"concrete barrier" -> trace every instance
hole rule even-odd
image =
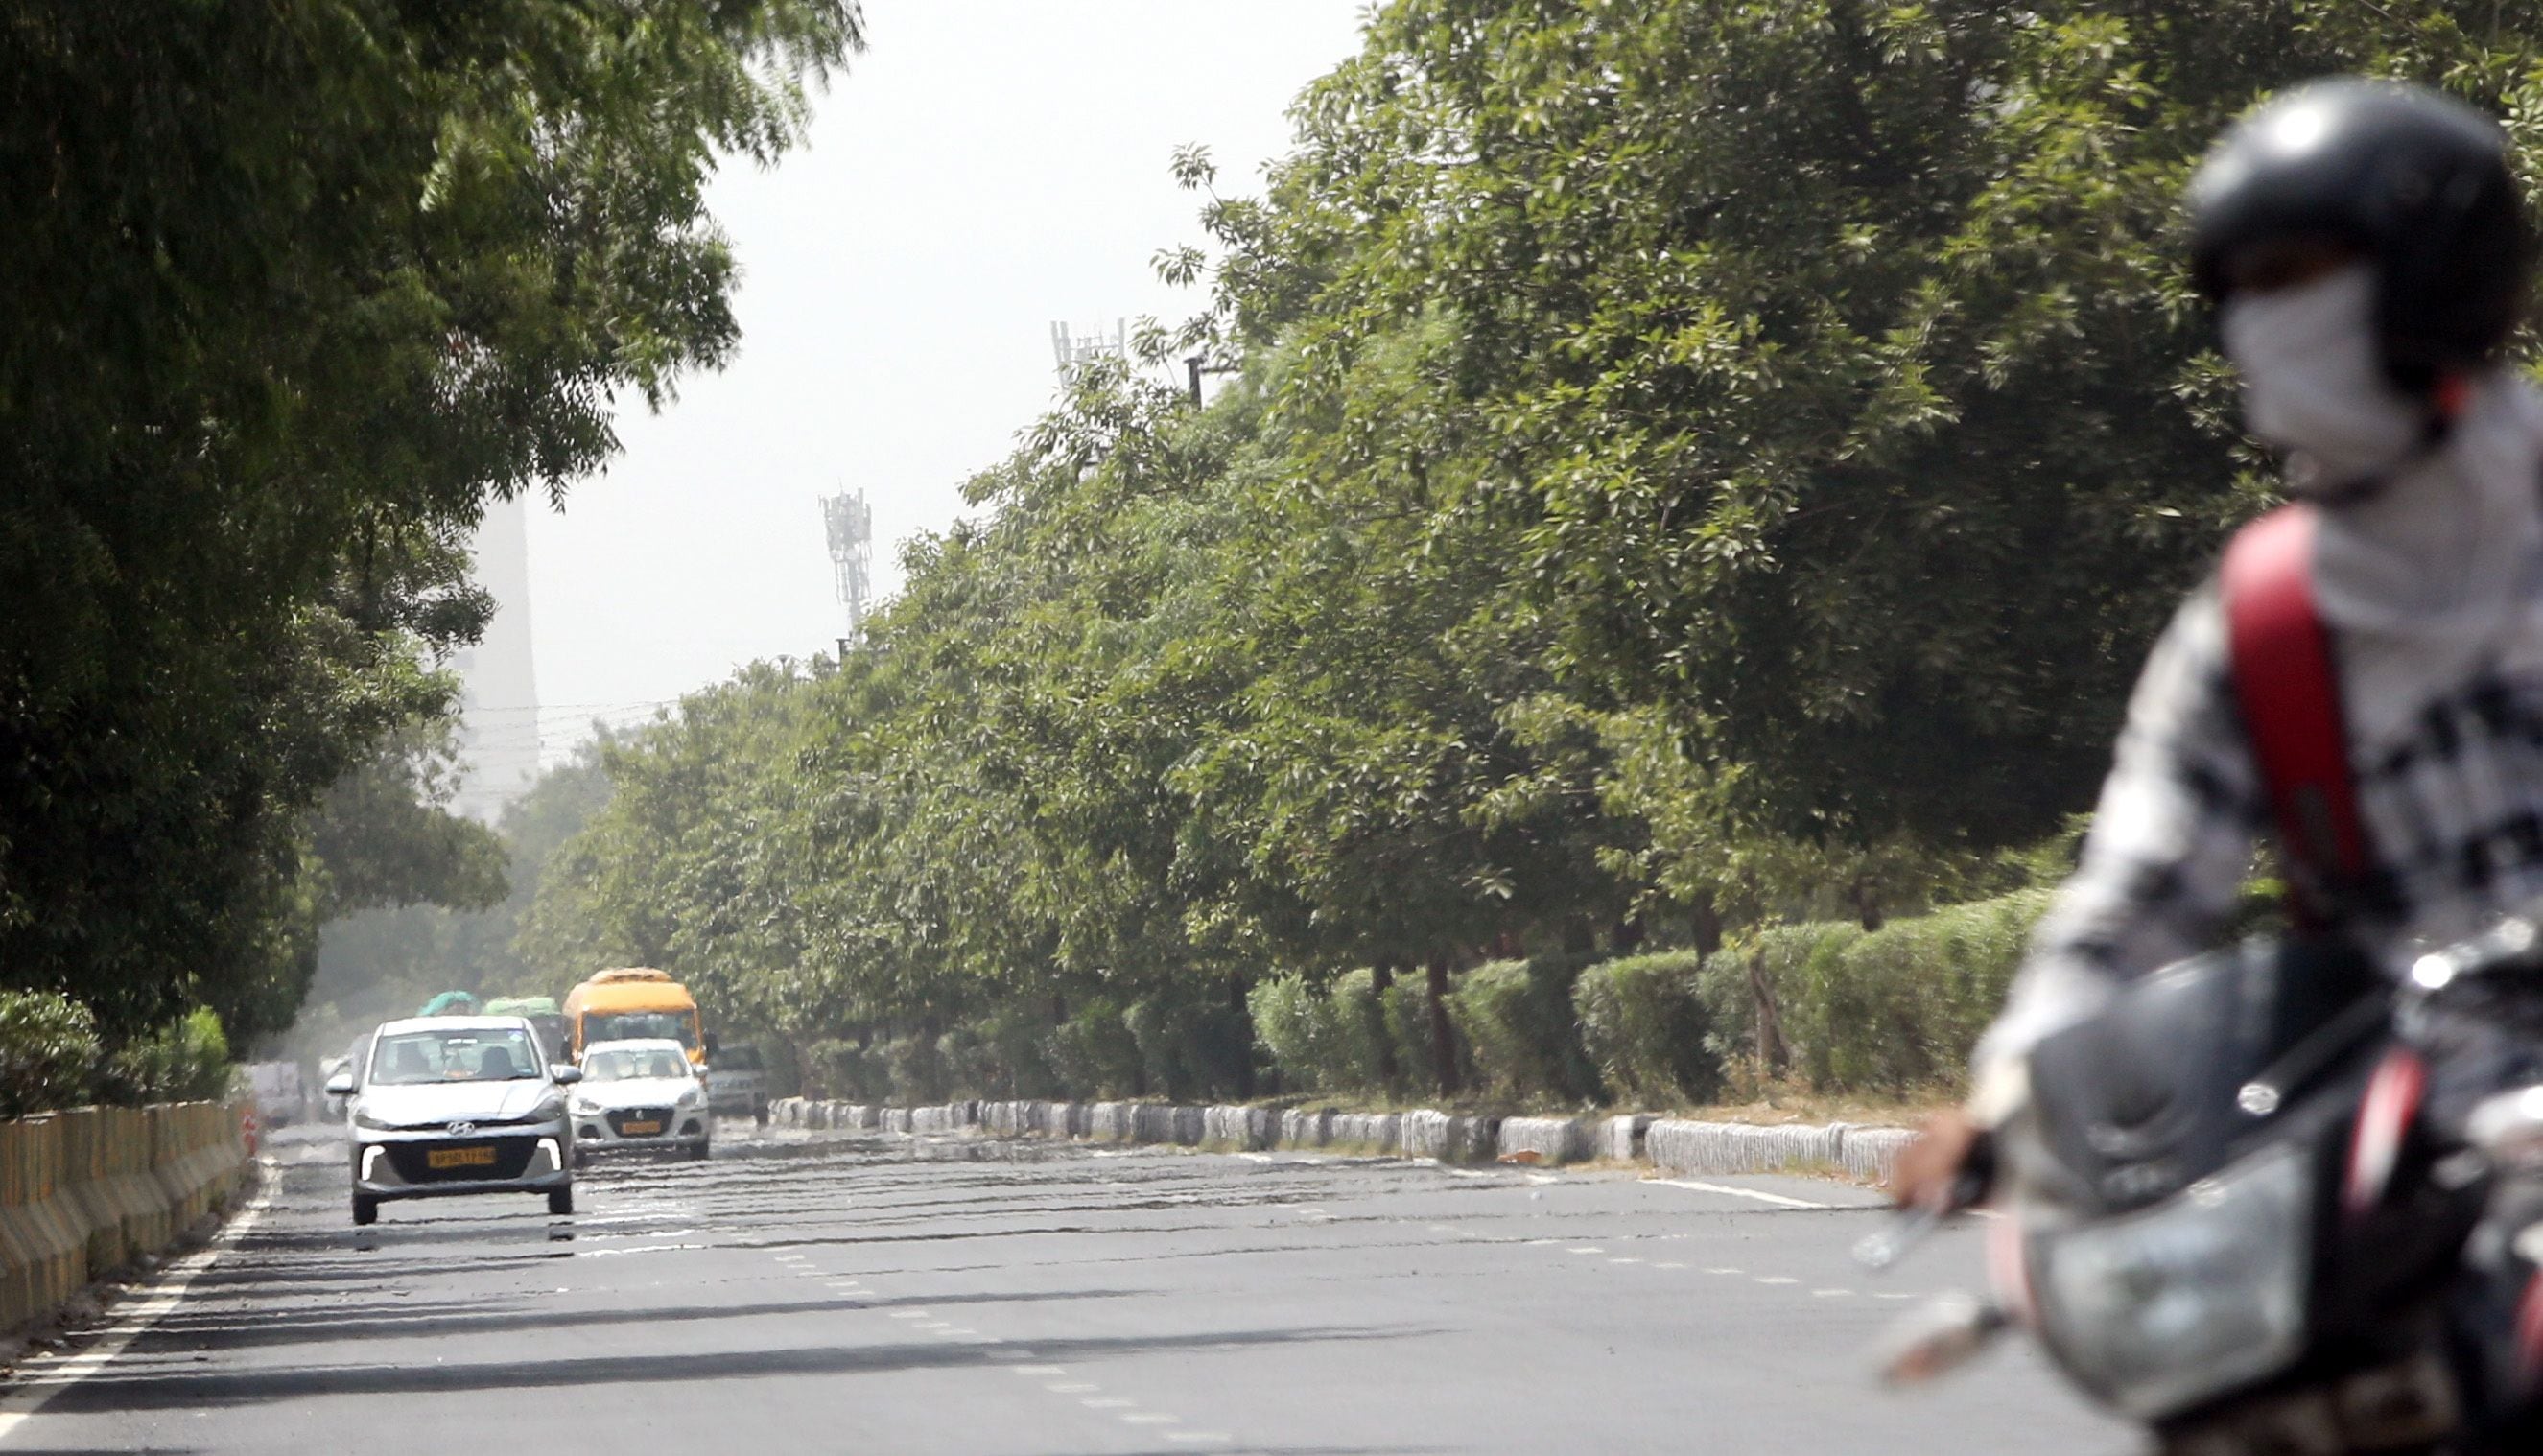
[[[1766,1126],[1662,1119],[1654,1122],[1646,1132],[1646,1152],[1653,1165],[1661,1172],[1695,1174],[1734,1174],[1844,1167],[1841,1144],[1846,1130],[1841,1124]]]
[[[1503,1158],[1532,1153],[1536,1162],[1549,1165],[1588,1161],[1596,1154],[1590,1123],[1576,1119],[1543,1117],[1510,1117],[1502,1119],[1498,1133],[1498,1153]]]
[[[0,1333],[44,1316],[106,1270],[165,1248],[201,1216],[224,1206],[240,1191],[250,1160],[240,1133],[244,1106],[203,1103],[141,1109],[81,1109],[0,1123]]]
[[[977,1101],[911,1109],[791,1098],[771,1102],[772,1121],[809,1129],[943,1135],[976,1129],[1000,1136],[1041,1136],[1155,1145],[1336,1151],[1469,1162],[1524,1152],[1549,1165],[1596,1160],[1649,1163],[1657,1172],[1697,1176],[1795,1171],[1837,1171],[1870,1182],[1886,1182],[1898,1151],[1913,1135],[1905,1129],[1832,1123],[1769,1126],[1625,1115],[1596,1119],[1472,1115],[1426,1109],[1378,1113],[1305,1108],[1190,1107],[1122,1102]],[[154,1145],[148,1113],[116,1110],[56,1114],[67,1130],[47,1134],[52,1152],[25,1157],[73,1157],[80,1171],[79,1237],[101,1264],[120,1261],[123,1250],[165,1240],[175,1195],[163,1168],[134,1160],[129,1148]],[[14,1233],[0,1221],[0,1240],[13,1237],[31,1253],[0,1249],[12,1268],[46,1257],[48,1225],[32,1219]],[[180,1170],[176,1184],[199,1186],[199,1170]],[[0,1199],[12,1176],[11,1165],[0,1161]],[[192,1134],[169,1133],[171,1149]]]

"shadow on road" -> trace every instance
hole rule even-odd
[[[245,1372],[93,1377],[56,1395],[49,1409],[63,1414],[193,1409],[331,1397],[394,1394],[452,1394],[490,1390],[690,1384],[777,1377],[897,1373],[936,1368],[982,1368],[988,1364],[977,1347],[930,1341],[854,1347],[808,1347],[424,1365],[310,1365]],[[1399,1327],[1384,1329],[1304,1328],[1193,1334],[1174,1337],[1035,1341],[1036,1357],[1064,1364],[1207,1346],[1228,1349],[1328,1341],[1386,1341],[1437,1333]]]
[[[1129,1297],[1137,1291],[1096,1289],[1028,1293],[985,1293],[880,1299],[840,1297],[751,1304],[624,1307],[606,1310],[543,1311],[510,1305],[472,1311],[465,1305],[444,1304],[290,1321],[240,1313],[171,1314],[153,1326],[147,1341],[198,1341],[215,1348],[272,1347],[297,1343],[480,1335],[522,1330],[556,1330],[617,1324],[654,1325],[804,1314],[887,1311],[896,1308],[940,1308]]]

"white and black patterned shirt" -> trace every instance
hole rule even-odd
[[[2344,559],[2317,569],[2351,731],[2353,783],[2371,860],[2368,881],[2346,901],[2344,930],[2397,973],[2422,950],[2476,934],[2543,893],[2543,498],[2536,486],[2543,415],[2518,383],[2496,381],[2488,408],[2468,417],[2421,481],[2398,482],[2396,496],[2362,511],[2326,512],[2325,533],[2339,523]],[[1978,1113],[1999,1116],[2019,1096],[2018,1059],[2042,1036],[2097,1006],[2112,985],[2211,948],[2237,908],[2255,844],[2271,820],[2228,668],[2224,615],[2213,580],[2183,605],[2140,676],[2080,865],[2041,927],[2009,1007],[1980,1047]]]

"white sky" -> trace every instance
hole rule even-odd
[[[604,477],[578,485],[562,516],[534,510],[529,529],[532,621],[546,756],[560,757],[595,715],[626,723],[753,659],[826,651],[844,627],[815,499],[842,487],[864,487],[874,507],[878,587],[898,587],[895,542],[955,520],[963,479],[997,460],[1052,399],[1050,325],[1152,315],[1174,322],[1199,309],[1198,295],[1163,287],[1149,269],[1159,248],[1201,239],[1195,201],[1167,175],[1172,150],[1189,141],[1212,148],[1222,193],[1259,192],[1261,163],[1287,148],[1286,109],[1298,90],[1356,50],[1361,0],[866,0],[871,49],[819,99],[810,143],[768,173],[740,165],[717,179],[710,197],[742,266],[739,354],[723,374],[693,377],[658,418],[634,403],[620,418],[624,454]]]

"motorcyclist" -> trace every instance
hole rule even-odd
[[[2286,493],[2321,506],[2311,579],[2332,651],[2368,872],[2351,884],[2299,883],[2320,920],[2396,971],[2421,948],[2469,936],[2543,893],[2543,400],[2497,357],[2524,305],[2531,246],[2501,128],[2469,108],[2414,86],[2333,79],[2284,93],[2229,130],[2196,173],[2188,197],[2197,283],[2215,305],[2222,349],[2240,373],[2250,432],[2286,453]],[[1943,1203],[1984,1129],[2025,1105],[2029,1049],[2102,1004],[2113,985],[2209,948],[2235,909],[2255,840],[2271,820],[2229,670],[2223,610],[2212,578],[2181,607],[2140,675],[2080,865],[2043,922],[2006,1009],[1977,1049],[1969,1105],[1937,1117],[1898,1161],[1892,1188],[1902,1205]]]

